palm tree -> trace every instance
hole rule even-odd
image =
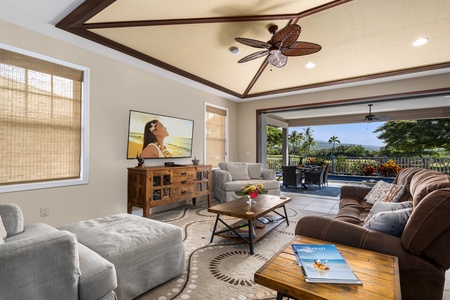
[[[342,143],[337,139],[339,138],[333,135],[328,141],[329,144],[333,144],[332,150],[332,154],[333,152],[334,154],[335,146],[336,141],[338,143]]]
[[[304,144],[303,142],[303,147],[306,156],[310,154],[309,153],[311,147],[316,145],[315,139],[312,137],[313,130],[309,127],[304,130],[303,138]]]
[[[291,154],[294,154],[296,149],[296,147],[298,147],[301,142],[303,138],[303,133],[299,133],[295,130],[293,130],[288,136],[288,140],[291,145],[292,143],[292,149]]]

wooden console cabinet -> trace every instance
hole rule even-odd
[[[128,168],[128,213],[132,213],[132,207],[139,207],[143,209],[143,216],[148,218],[150,214],[150,208],[167,204],[192,199],[194,206],[196,203],[196,198],[203,195],[207,195],[208,207],[210,206],[211,196],[211,165],[187,165],[183,166],[176,166],[168,167],[162,166],[138,167]]]

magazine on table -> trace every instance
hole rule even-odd
[[[316,283],[326,283],[349,284],[362,284],[362,282],[357,278],[339,251],[333,244],[292,244],[292,248],[293,250],[299,265],[305,277],[305,282]]]

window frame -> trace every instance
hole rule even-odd
[[[83,72],[83,76],[81,98],[81,141],[80,145],[81,149],[80,162],[80,177],[75,179],[53,180],[38,182],[11,184],[5,185],[0,185],[0,193],[23,191],[41,189],[60,187],[79,185],[88,184],[89,180],[89,92],[90,72],[89,68],[51,57],[34,52],[19,48],[6,44],[0,42],[0,48],[46,61],[68,67],[79,70]]]

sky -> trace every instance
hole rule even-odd
[[[368,123],[348,124],[326,125],[317,126],[297,127],[289,128],[288,133],[290,134],[294,129],[298,132],[304,132],[304,129],[310,127],[312,131],[312,135],[317,142],[319,140],[327,142],[334,134],[342,144],[354,144],[358,145],[381,146],[386,145],[376,137],[380,133],[374,133],[372,132],[385,122],[366,122]]]

